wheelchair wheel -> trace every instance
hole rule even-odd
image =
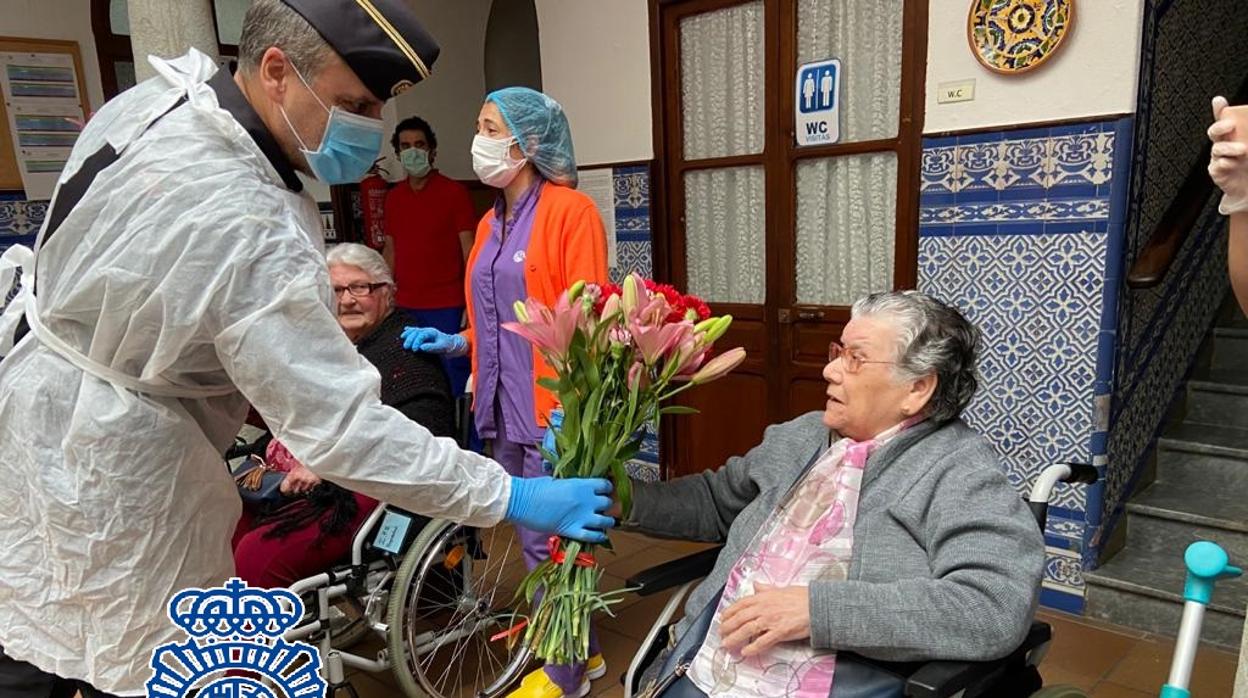
[[[490,638],[514,625],[512,602],[525,573],[520,542],[512,526],[503,524],[489,529],[476,529],[442,520],[433,520],[422,530],[405,555],[391,590],[388,614],[388,644],[392,669],[402,689],[409,698],[500,697],[528,665],[529,653],[520,638],[494,640]]]

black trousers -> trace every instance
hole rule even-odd
[[[118,698],[110,694],[104,693],[79,680],[66,679],[44,672],[31,664],[13,659],[5,654],[0,646],[0,698],[74,698],[76,693],[81,692],[82,698]]]

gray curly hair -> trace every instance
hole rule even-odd
[[[937,377],[937,386],[926,407],[927,416],[936,421],[945,421],[958,417],[977,391],[976,362],[980,345],[980,332],[956,309],[922,292],[907,290],[871,294],[855,302],[852,308],[852,317],[869,316],[890,318],[897,330],[896,364],[894,371],[900,380],[914,380],[934,373]]]

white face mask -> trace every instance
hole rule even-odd
[[[477,176],[484,184],[501,189],[511,183],[526,162],[525,158],[515,159],[510,157],[510,147],[517,142],[515,138],[494,139],[479,134],[474,137],[472,146],[473,168]]]

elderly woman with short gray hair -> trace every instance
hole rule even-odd
[[[978,332],[958,311],[921,292],[877,293],[857,301],[839,343],[831,343],[824,373],[828,399],[822,410],[768,428],[761,444],[718,469],[664,483],[637,483],[628,525],[649,534],[725,544],[712,573],[689,595],[685,617],[674,630],[675,646],[653,665],[642,685],[658,696],[901,696],[901,681],[845,656],[838,663],[838,649],[886,661],[986,660],[1007,655],[1023,641],[1036,607],[1044,557],[1043,538],[1028,510],[1005,477],[992,446],[959,417],[975,393]]]

